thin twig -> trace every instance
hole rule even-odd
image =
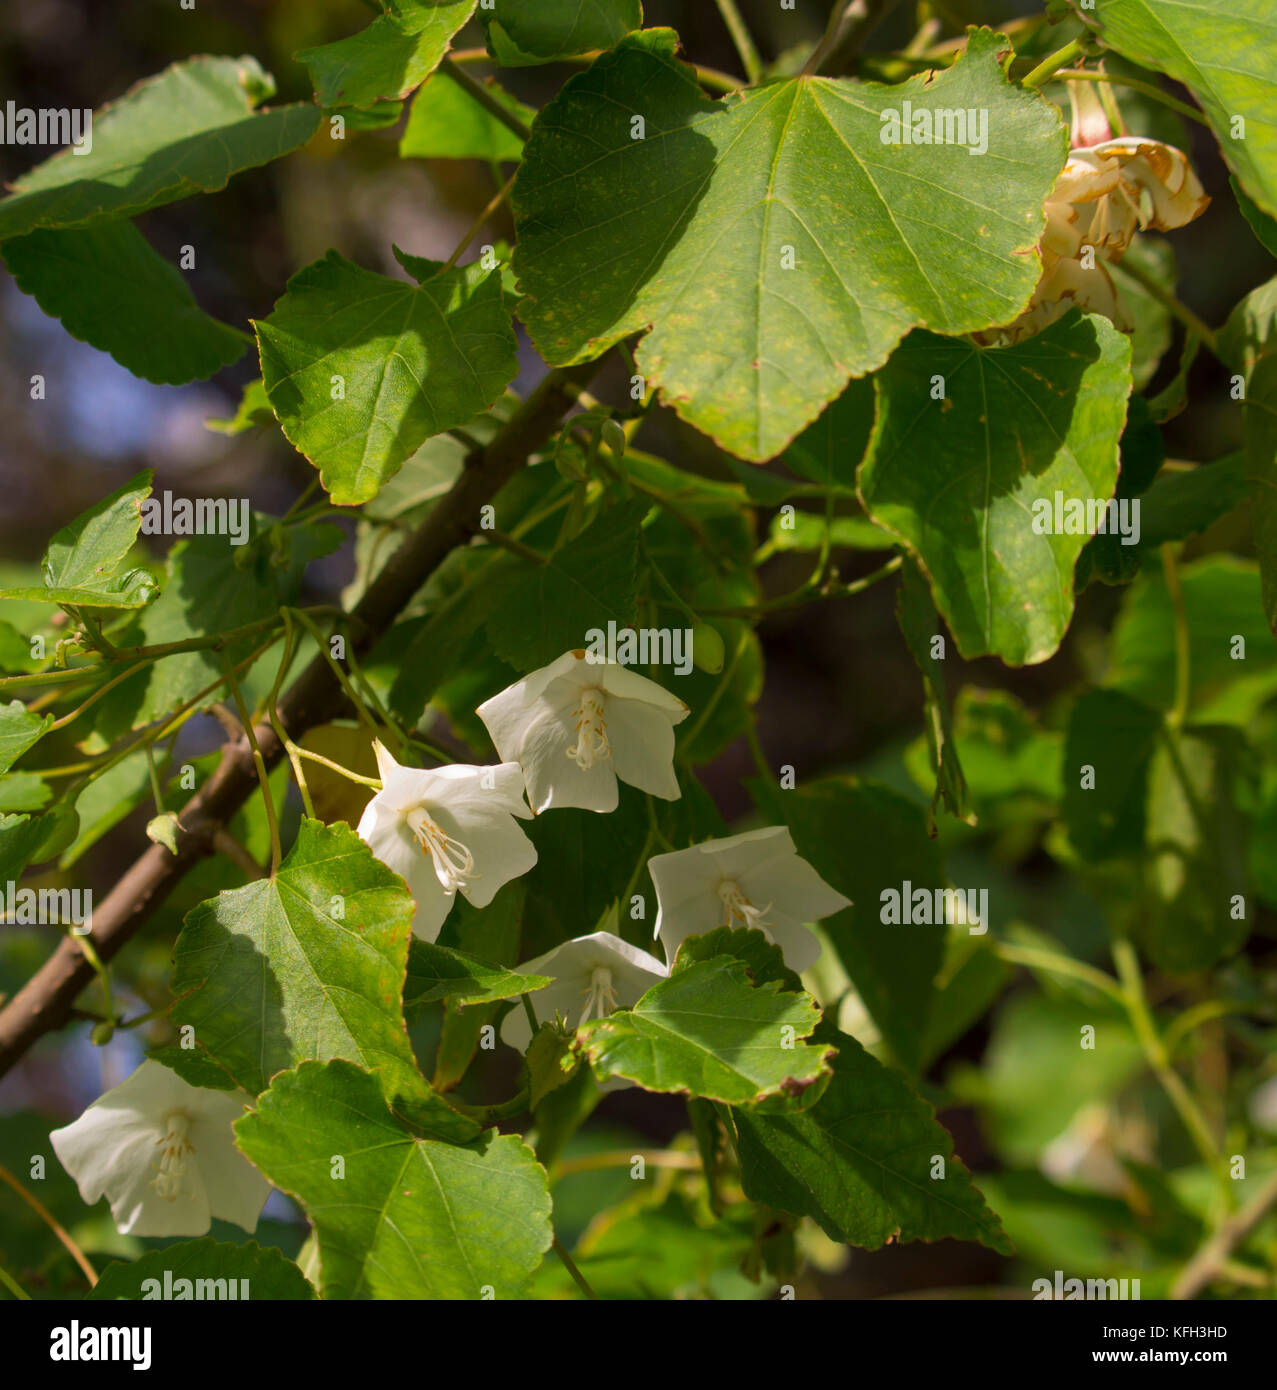
[[[35,1196],[30,1192],[0,1163],[0,1179],[9,1185],[49,1228],[67,1250],[85,1275],[90,1287],[94,1287],[99,1279],[93,1266],[73,1239]]]

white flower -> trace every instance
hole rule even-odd
[[[517,967],[518,973],[553,976],[555,983],[531,995],[539,1022],[551,1022],[557,1012],[565,1017],[570,1027],[579,1027],[593,1017],[605,1017],[618,1007],[631,1007],[647,990],[667,976],[667,969],[659,960],[610,932],[600,931],[565,943]],[[520,1006],[510,1011],[502,1023],[501,1038],[509,1045],[523,1052],[531,1041],[532,1031],[525,1010]]]
[[[523,773],[513,761],[487,767],[450,765],[427,771],[399,765],[379,742],[374,744],[383,786],[366,807],[357,832],[377,858],[404,878],[418,906],[412,931],[426,941],[435,941],[459,890],[474,907],[488,906],[504,883],[527,872],[537,862],[537,850],[513,818],[532,818],[524,799]]]
[[[231,1125],[250,1101],[245,1093],[193,1087],[160,1062],[147,1059],[122,1083],[95,1100],[75,1122],[52,1132],[49,1138],[59,1159],[77,1183],[82,1199],[91,1205],[106,1194],[119,1232],[139,1236],[200,1236],[209,1232],[211,1216],[232,1222],[252,1234],[271,1187],[235,1147]]]
[[[820,944],[802,923],[818,920],[851,905],[849,900],[826,883],[811,865],[797,855],[788,827],[767,827],[724,839],[706,841],[689,849],[653,856],[648,865],[659,899],[656,932],[671,964],[683,939],[721,927],[756,928],[781,949],[788,967],[799,973],[809,968],[820,957]]]
[[[579,648],[524,678],[480,706],[477,712],[489,731],[501,757],[522,764],[534,811],[573,806],[606,813],[618,807],[617,779],[669,801],[681,796],[673,767],[675,741],[673,728],[689,714],[688,706],[654,682],[616,663],[595,660]]]

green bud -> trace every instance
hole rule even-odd
[[[710,624],[702,622],[695,625],[692,633],[694,665],[709,674],[716,675],[723,670],[725,659],[725,645],[719,632]]]
[[[162,845],[176,856],[178,852],[178,840],[179,822],[176,813],[166,812],[153,818],[146,826],[147,837],[153,842]]]
[[[627,438],[623,427],[614,419],[609,418],[602,424],[601,437],[617,461],[623,460],[627,447]]]
[[[91,1032],[91,1041],[96,1046],[104,1046],[110,1042],[115,1030],[115,1024],[107,1019],[95,1024]]]

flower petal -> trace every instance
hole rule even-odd
[[[620,780],[641,790],[667,800],[679,800],[681,793],[674,768],[675,736],[668,712],[651,704],[609,698],[604,709],[615,774]]]

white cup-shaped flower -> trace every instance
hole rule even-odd
[[[658,905],[656,932],[671,964],[683,939],[721,927],[756,928],[781,949],[787,966],[799,973],[811,967],[820,956],[820,944],[803,923],[818,920],[851,905],[850,900],[826,883],[812,866],[798,855],[787,827],[764,828],[727,838],[707,841],[684,850],[653,856],[648,865],[656,890]]]
[[[225,1091],[194,1087],[159,1062],[147,1059],[123,1082],[94,1101],[77,1120],[49,1135],[56,1155],[77,1183],[82,1199],[91,1205],[106,1195],[119,1232],[139,1236],[200,1236],[208,1233],[212,1216],[233,1223],[252,1234],[271,1187],[235,1146],[232,1124],[250,1101],[243,1091]]]
[[[688,716],[689,707],[655,682],[617,663],[595,660],[583,649],[569,652],[479,706],[477,713],[488,729],[502,759],[521,763],[534,811],[572,806],[606,813],[618,807],[618,779],[668,801],[678,799],[680,792],[674,770],[674,726]]]
[[[632,1006],[645,992],[668,975],[665,966],[655,957],[610,932],[601,931],[563,943],[543,955],[517,966],[519,973],[550,976],[555,982],[531,995],[539,1022],[550,1022],[559,1013],[572,1028],[578,1027],[592,1018],[608,1016],[615,1008]],[[533,1033],[524,1008],[518,1007],[508,1013],[501,1026],[502,1041],[522,1052],[527,1048]]]
[[[527,872],[537,863],[537,850],[514,818],[530,819],[532,814],[524,799],[524,775],[515,761],[493,766],[448,765],[428,771],[399,765],[379,742],[374,745],[383,786],[365,808],[357,833],[377,858],[404,878],[416,902],[413,933],[426,941],[435,941],[459,890],[474,907],[486,907],[505,883]]]

